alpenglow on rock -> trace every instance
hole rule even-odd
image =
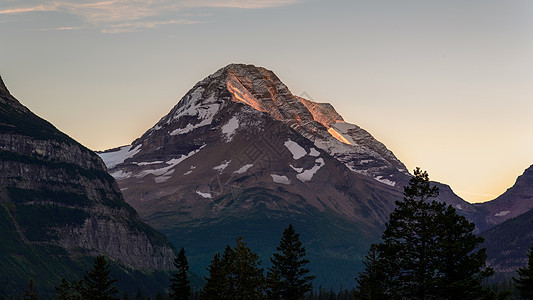
[[[54,284],[59,284],[61,277],[71,276],[80,271],[84,259],[102,253],[127,268],[150,272],[156,270],[171,270],[174,256],[174,249],[164,236],[144,223],[137,214],[124,200],[115,181],[106,171],[105,165],[97,155],[58,130],[51,124],[35,115],[12,96],[0,78],[0,224],[2,228],[0,239],[0,267],[8,278],[0,283],[0,294],[7,295],[27,287],[29,277],[33,277],[38,289],[53,289]]]

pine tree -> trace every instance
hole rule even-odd
[[[356,278],[358,286],[358,290],[357,294],[359,299],[366,299],[370,300],[377,299],[387,299],[386,295],[388,294],[387,287],[389,282],[385,268],[387,267],[376,244],[372,244],[368,253],[365,257],[363,263],[366,267],[364,272],[360,273],[358,278]]]
[[[61,285],[55,288],[58,295],[59,299],[64,300],[78,300],[82,298],[81,294],[83,281],[82,280],[78,281],[74,280],[70,282],[64,278],[62,278],[62,282]]]
[[[526,299],[533,299],[533,245],[529,248],[528,255],[528,262],[527,266],[518,269],[517,272],[519,276],[518,278],[513,278],[520,295]]]
[[[171,291],[170,298],[172,299],[187,300],[191,295],[190,281],[187,277],[187,274],[189,267],[183,246],[174,261],[174,267],[178,270],[172,275],[171,282],[172,282],[170,287]]]
[[[268,270],[267,275],[267,293],[270,299],[301,299],[308,292],[312,291],[312,281],[316,276],[308,275],[309,270],[304,266],[310,262],[305,257],[305,249],[299,239],[299,235],[291,224],[284,231],[281,239],[280,244],[277,248],[278,253],[274,253],[271,259],[272,265]]]
[[[247,246],[242,237],[239,237],[236,242],[236,246],[234,247],[233,260],[230,265],[233,273],[235,289],[239,294],[235,299],[260,299],[263,293],[264,279],[263,270],[260,266],[261,262],[257,253],[254,252]]]
[[[404,189],[404,200],[396,202],[397,207],[391,214],[382,237],[383,242],[375,246],[380,256],[376,263],[372,262],[361,275],[360,291],[370,289],[367,285],[381,280],[385,283],[379,292],[384,293],[389,298],[408,298],[425,299],[429,298],[472,299],[482,295],[481,281],[493,274],[492,270],[485,267],[486,252],[484,248],[477,250],[483,239],[473,234],[474,225],[461,216],[457,215],[454,208],[430,199],[438,197],[438,188],[430,184],[428,174],[417,168],[408,185]]]
[[[202,294],[202,298],[207,300],[224,299],[231,299],[229,294],[230,290],[229,276],[230,276],[227,264],[228,263],[227,258],[222,261],[220,253],[216,253],[211,263],[207,268],[209,273],[209,277],[205,277],[206,283],[203,289]],[[232,250],[228,245],[226,248],[225,253]]]
[[[100,255],[95,258],[93,269],[89,271],[86,271],[86,275],[85,275],[83,280],[82,295],[84,299],[104,300],[119,299],[114,297],[114,295],[119,292],[113,284],[118,280],[109,278],[110,273],[109,268],[109,264],[103,255]]]
[[[439,250],[436,257],[438,259],[437,268],[440,273],[437,277],[437,286],[439,290],[439,296],[443,298],[452,299],[470,299],[478,297],[484,293],[482,286],[482,281],[494,274],[492,268],[484,268],[487,256],[485,248],[477,249],[483,242],[483,238],[474,234],[475,224],[468,221],[465,217],[458,215],[452,206],[448,206],[443,212],[438,214],[435,221],[436,225],[436,234]]]
[[[263,292],[263,284],[264,280],[263,271],[260,267],[260,263],[258,255],[245,245],[246,244],[241,237],[237,239],[237,245],[233,248],[227,245],[222,256],[218,253],[216,254],[208,267],[209,275],[202,293],[202,298],[207,299],[261,299]]]
[[[33,279],[30,279],[30,281],[27,289],[24,293],[23,298],[25,300],[37,300],[38,298],[35,292],[35,287]]]

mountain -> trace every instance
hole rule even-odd
[[[487,249],[488,258],[486,262],[498,272],[513,272],[520,267],[524,267],[527,263],[527,251],[533,244],[533,209],[519,216],[508,220],[482,233],[482,235],[485,239],[484,245]]]
[[[494,222],[499,224],[491,228],[482,234],[486,239],[485,243],[487,250],[489,264],[497,271],[502,272],[513,272],[519,267],[524,267],[527,263],[527,251],[533,244],[533,210],[531,210],[533,203],[533,164],[517,179],[515,184],[499,197],[492,201],[485,203],[481,206],[489,212],[488,218]]]
[[[511,219],[530,211],[533,207],[533,165],[526,169],[522,175],[518,177],[514,185],[501,195],[492,201],[476,204],[476,206],[485,216],[485,223],[493,226],[502,223],[507,220]]]
[[[21,295],[27,286],[30,278],[34,279],[38,291],[45,294],[55,292],[53,288],[61,283],[61,278],[76,279],[83,275],[83,270],[91,267],[93,256],[104,254],[113,260],[114,274],[120,278],[120,285],[135,289],[158,288],[165,287],[168,282],[158,283],[156,277],[164,278],[172,266],[175,250],[163,235],[145,224],[134,210],[125,202],[115,181],[107,172],[106,167],[98,155],[84,147],[33,113],[12,96],[0,77],[0,253],[2,258],[0,262],[0,295]]]
[[[132,144],[100,153],[111,174],[117,181],[127,202],[135,208],[146,222],[167,235],[171,241],[188,249],[192,270],[203,273],[214,253],[241,234],[251,247],[259,251],[265,262],[278,244],[283,229],[292,223],[300,233],[311,260],[311,270],[318,274],[317,283],[327,286],[352,286],[354,277],[371,242],[377,241],[395,201],[402,198],[402,189],[411,177],[405,167],[387,147],[356,125],[345,122],[330,104],[313,102],[293,95],[272,71],[250,65],[230,64],[196,84],[170,112]],[[440,200],[448,202],[470,217],[476,216],[477,209],[458,197],[446,185],[439,185],[441,192]]]

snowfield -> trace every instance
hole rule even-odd
[[[506,210],[507,211],[502,211],[498,213],[497,213],[493,216],[500,217],[505,216],[511,213],[510,211]]]
[[[212,195],[209,193],[202,192],[197,190],[196,193],[204,198],[212,198]]]
[[[226,141],[230,142],[239,126],[239,121],[237,117],[235,116],[233,116],[228,122],[228,123],[223,126],[222,127],[222,132],[225,136],[226,137]]]
[[[245,173],[247,171],[254,165],[252,164],[247,164],[243,166],[238,170],[233,173],[241,174]]]
[[[141,149],[141,145],[139,145],[132,150],[132,145],[130,145],[121,147],[119,150],[113,152],[101,153],[97,154],[102,158],[108,169],[112,169],[119,164],[123,163],[126,159],[130,158],[137,154]]]
[[[291,184],[291,180],[287,177],[286,176],[282,176],[274,174],[271,174],[271,176],[273,180],[273,182],[287,185]]]
[[[304,171],[298,174],[297,177],[300,181],[305,182],[310,181],[319,169],[323,167],[325,164],[324,160],[323,158],[319,158],[315,160],[315,165],[310,169]]]
[[[205,144],[197,149],[192,151],[185,155],[182,155],[178,158],[173,158],[166,162],[167,166],[160,168],[143,170],[134,176],[137,178],[142,178],[150,174],[160,177],[155,179],[156,183],[166,182],[174,172],[173,168],[188,158],[199,152],[203,148],[206,146]]]
[[[302,147],[298,144],[289,139],[289,140],[284,143],[285,147],[292,153],[294,159],[297,160],[307,155],[307,151]]]
[[[227,167],[231,162],[231,160],[227,161],[225,161],[221,164],[213,168],[213,170],[215,170],[221,172],[225,169],[227,168]]]

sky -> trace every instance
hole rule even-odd
[[[518,176],[533,162],[533,0],[453,0],[371,0],[365,1],[273,0],[1,0],[0,5],[0,74],[13,95],[34,112],[91,149],[102,150],[129,144],[164,116],[195,83],[229,63],[247,63],[272,69],[295,95],[304,95],[314,101],[331,103],[347,122],[359,125],[388,147],[411,170],[418,166],[428,171],[431,179],[449,184],[456,193],[469,202],[478,202],[494,199],[512,185]]]

